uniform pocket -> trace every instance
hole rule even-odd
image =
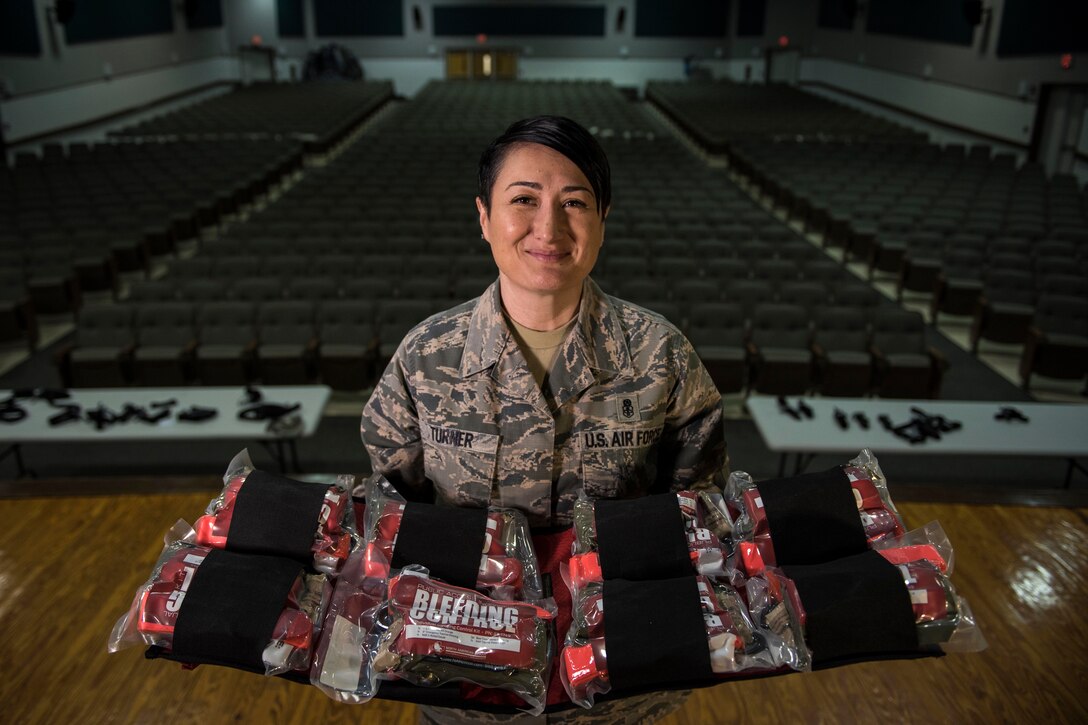
[[[648,491],[656,473],[655,453],[656,448],[652,446],[634,446],[610,448],[583,448],[581,452],[581,471],[583,484],[586,494],[592,498],[626,498],[644,494]]]
[[[425,475],[434,485],[439,501],[458,506],[481,507],[488,505],[496,473],[498,435],[447,428],[427,427],[423,441]]]

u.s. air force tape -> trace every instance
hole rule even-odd
[[[328,485],[303,482],[254,469],[248,476],[238,492],[228,534],[227,548],[234,551],[288,556],[307,563],[311,562],[314,538]]]
[[[605,579],[626,579],[635,580],[662,579],[690,575],[692,570],[683,519],[676,494],[668,493],[627,500],[598,500],[594,503],[598,550],[602,573]]]
[[[475,588],[487,525],[487,510],[449,507],[408,501],[405,506],[397,536],[391,564],[395,569],[410,565],[420,565],[426,567],[432,576],[439,578],[455,586],[471,589]]]
[[[862,522],[848,477],[840,466],[825,471],[781,479],[764,481],[757,484],[770,530],[777,564],[815,564],[866,551],[868,547]]]
[[[786,576],[793,580],[806,615],[805,637],[816,665],[827,665],[835,661],[850,660],[883,655],[912,653],[918,651],[919,645],[911,598],[900,571],[877,552],[867,552],[817,565],[781,567]]]
[[[280,557],[235,553],[213,548],[196,570],[178,614],[172,640],[173,658],[184,662],[216,664],[264,672],[262,653],[270,644],[276,623],[287,603],[290,590],[303,568],[298,562]]]
[[[612,580],[604,582],[602,600],[606,625],[607,667],[614,690],[627,690],[680,683],[693,683],[713,676],[704,619],[695,578],[689,576],[681,578],[641,582]]]

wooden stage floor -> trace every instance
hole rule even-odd
[[[356,707],[336,704],[314,688],[221,668],[203,667],[187,672],[174,663],[146,661],[138,648],[111,655],[105,650],[109,633],[159,554],[162,534],[180,517],[193,522],[216,489],[211,479],[200,492],[0,499],[0,701],[4,723],[311,723],[415,723],[415,706],[379,701]],[[1088,723],[1088,520],[1084,509],[951,504],[901,503],[899,507],[911,528],[939,518],[956,548],[954,583],[971,604],[990,646],[984,653],[923,660],[863,663],[831,670],[730,683],[698,691],[679,712],[660,722],[675,725],[730,722],[839,723],[843,722],[970,723]]]

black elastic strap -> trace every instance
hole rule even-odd
[[[80,405],[70,405],[62,406],[61,412],[56,413],[47,420],[49,426],[54,427],[68,422],[81,420],[82,415]]]
[[[205,662],[252,669],[263,669],[262,653],[270,643],[276,623],[286,605],[289,592],[303,569],[297,562],[283,558],[247,554],[243,555],[221,550],[212,550],[196,570],[177,618],[173,635],[172,649],[179,660],[196,663]]]
[[[899,569],[875,552],[869,552],[818,565],[783,567],[784,574],[794,581],[806,616],[806,640],[813,654],[813,663],[823,665],[831,661],[918,651],[919,645],[916,626],[910,595]]]
[[[603,583],[603,601],[608,674],[614,691],[684,682],[690,683],[713,677],[706,631],[695,578],[689,577],[643,582],[607,580]]]
[[[602,573],[606,579],[625,579],[634,580],[665,579],[690,575],[692,567],[683,520],[676,494],[668,493],[627,500],[598,500],[594,502],[598,550]]]
[[[778,565],[795,564],[814,564],[864,552],[868,547],[862,522],[848,477],[840,466],[825,471],[758,483],[758,490],[768,522]]]
[[[218,416],[218,411],[214,408],[196,406],[194,405],[176,415],[177,419],[182,421],[195,422],[200,422],[212,419]]]
[[[483,549],[487,523],[487,510],[437,506],[431,504],[408,502],[405,506],[397,536],[391,564],[394,569],[410,565],[420,565],[426,567],[431,575],[452,585],[470,589],[475,588]]]
[[[16,423],[21,421],[29,415],[23,407],[13,403],[0,408],[0,422],[7,423]]]
[[[292,405],[270,404],[260,404],[241,410],[238,414],[239,419],[250,421],[271,420],[277,419],[287,414],[295,411],[301,408],[301,403],[296,403]]]
[[[237,495],[228,535],[227,548],[235,551],[287,556],[305,563],[312,562],[312,546],[328,485],[300,481],[254,469],[246,478]]]

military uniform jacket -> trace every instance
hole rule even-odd
[[[429,318],[412,329],[399,346],[363,411],[361,430],[374,470],[383,474],[409,499],[472,507],[492,505],[517,508],[526,513],[532,525],[569,525],[572,505],[581,490],[593,498],[629,498],[657,492],[722,485],[726,462],[720,395],[687,339],[662,316],[604,294],[590,278],[584,283],[576,324],[563,342],[541,390],[534,379],[503,315],[497,281],[479,298]]]

